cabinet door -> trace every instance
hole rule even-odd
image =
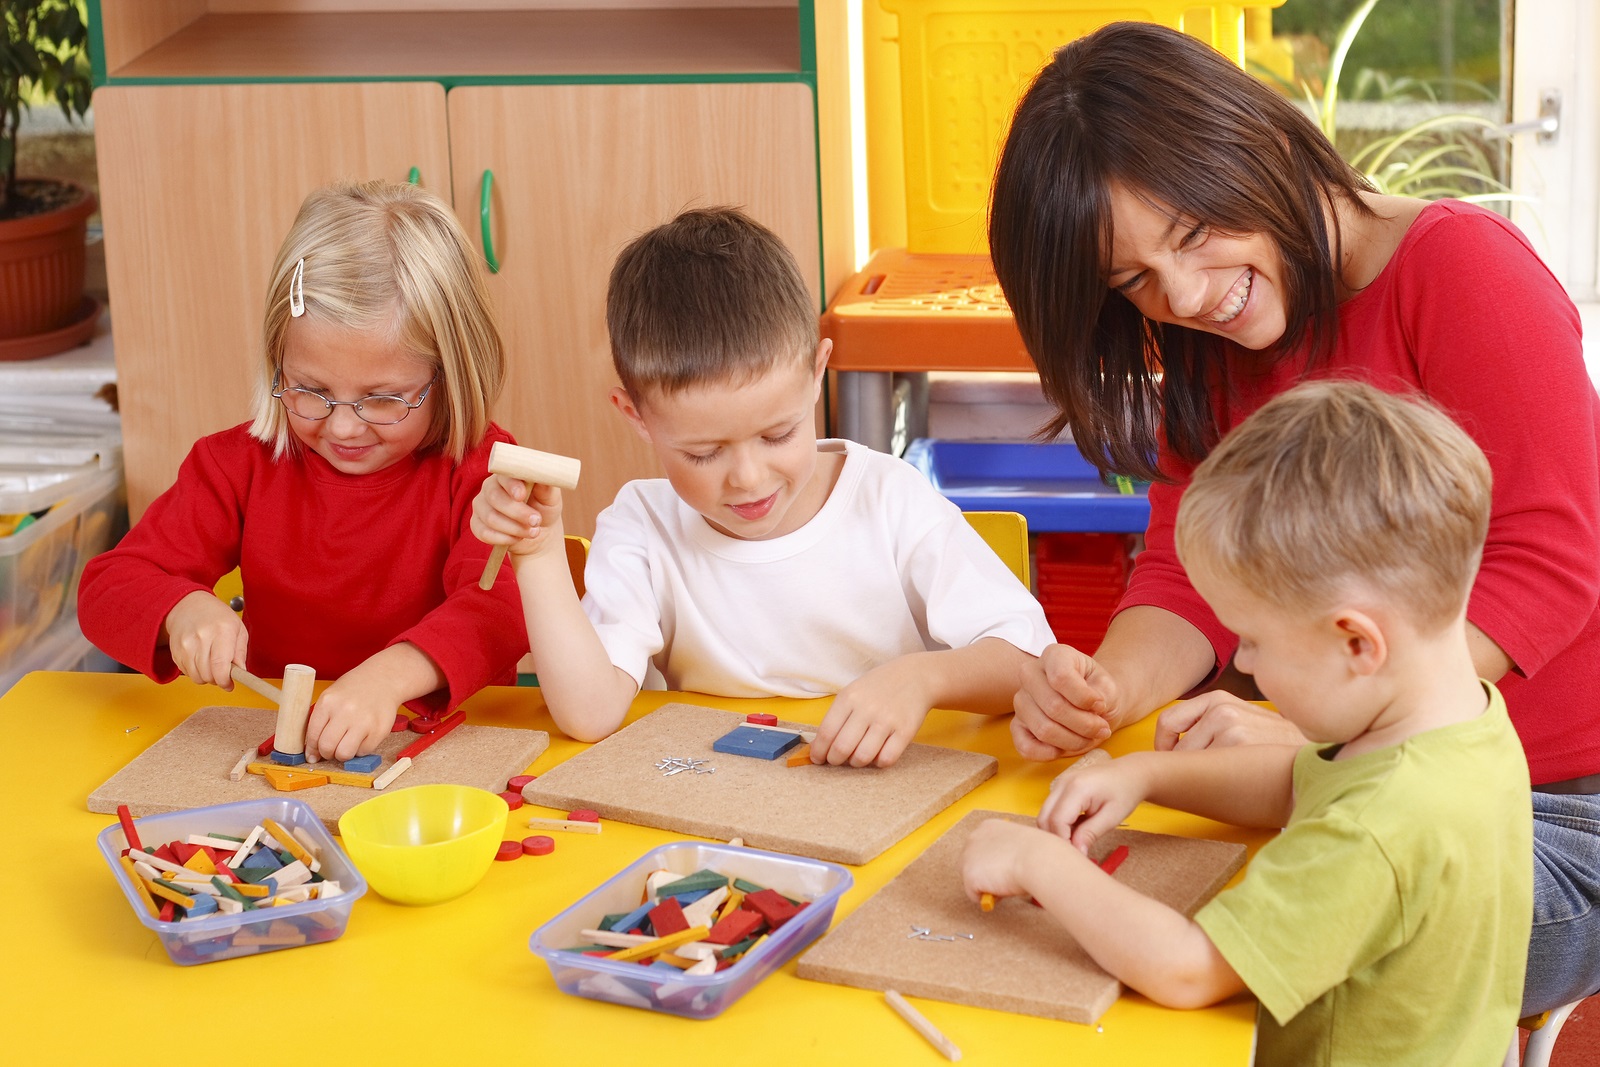
[[[413,165],[420,169],[423,184],[450,200],[444,88],[436,83],[104,86],[94,94],[97,150],[130,508],[134,518],[174,480],[180,462],[197,438],[248,419],[260,359],[264,297],[272,261],[306,193],[332,179],[384,177],[403,181]]]
[[[527,446],[579,458],[584,464],[580,488],[566,496],[567,532],[591,535],[595,518],[627,480],[661,474],[649,450],[607,402],[615,381],[604,322],[605,289],[612,262],[626,241],[691,206],[738,205],[786,240],[821,307],[814,105],[811,88],[799,83],[724,83],[716,84],[620,84],[460,87],[449,93],[452,162],[458,214],[475,239],[480,232],[478,195],[484,170],[493,171],[491,236],[501,269],[490,281],[506,340],[509,366],[505,392],[496,408],[497,420]]]

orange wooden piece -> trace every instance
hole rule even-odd
[[[811,753],[811,748],[809,744],[802,744],[790,752],[787,757],[786,763],[787,767],[794,767],[812,764]]]
[[[262,774],[275,789],[281,791],[294,791],[328,784],[329,780],[327,775],[319,773],[294,770],[274,765],[263,768]]]

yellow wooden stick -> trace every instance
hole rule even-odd
[[[658,938],[646,943],[620,950],[604,958],[621,962],[633,961],[648,956],[654,956],[686,942],[699,940],[709,933],[709,927],[699,926]]]

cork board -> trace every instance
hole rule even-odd
[[[769,761],[712,751],[713,742],[745,721],[743,715],[710,708],[669,703],[538,777],[522,790],[527,801],[563,810],[587,806],[602,817],[720,840],[738,836],[753,847],[849,864],[865,864],[996,772],[997,760],[987,755],[913,743],[889,769],[812,766],[788,767],[784,757]],[[655,764],[673,757],[708,760],[715,773],[684,772],[667,777]],[[780,726],[811,731],[815,726],[784,722]]]
[[[1032,824],[1032,818],[976,810],[959,821],[926,852],[853,913],[799,960],[799,977],[877,990],[896,989],[902,994],[1092,1025],[1118,998],[1123,986],[1098,966],[1049,914],[1024,898],[1001,899],[993,911],[985,914],[964,894],[959,862],[968,835],[984,818],[999,817]],[[1191,916],[1245,863],[1244,845],[1117,829],[1105,835],[1091,852],[1096,861],[1123,843],[1130,851],[1114,876],[1128,885]],[[972,940],[928,941],[910,937],[913,927],[924,927],[937,934],[973,933]]]
[[[87,803],[91,812],[114,813],[118,804],[127,804],[135,817],[263,797],[290,796],[307,803],[332,834],[337,832],[337,820],[345,810],[378,794],[368,788],[332,784],[285,793],[276,792],[261,776],[248,774],[239,782],[230,781],[229,772],[246,749],[252,748],[274,733],[277,712],[263,709],[215,706],[199,709],[92,792]],[[462,724],[414,759],[414,764],[389,789],[425,784],[448,783],[471,785],[497,792],[504,791],[508,777],[521,773],[549,746],[547,732]],[[390,735],[379,746],[384,769],[393,763],[394,754],[419,736],[404,730]]]

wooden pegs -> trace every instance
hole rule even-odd
[[[245,751],[241,756],[229,773],[229,780],[236,782],[243,780],[248,764],[255,760],[258,752],[253,748]]]
[[[895,990],[889,989],[884,993],[890,1006],[926,1040],[951,1061],[960,1061],[962,1053],[959,1048],[913,1007]]]
[[[149,891],[143,878],[135,868],[134,863],[126,854],[119,858],[132,884],[135,888],[152,918],[159,918],[160,910]]]
[[[1106,856],[1099,864],[1103,871],[1109,875],[1113,875],[1118,868],[1126,859],[1129,854],[1128,845],[1119,845]]]
[[[684,943],[703,939],[710,932],[705,926],[689,928],[667,936],[656,938],[646,943],[617,951],[606,958],[620,962],[628,962],[648,956],[654,956]]]
[[[274,749],[287,754],[300,754],[304,752],[304,737],[313,697],[315,669],[302,664],[287,664],[284,669],[282,696],[276,725]]]
[[[373,780],[370,786],[375,790],[381,790],[385,788],[412,766],[412,760],[408,757],[402,757],[397,759],[393,765]]]
[[[503,442],[497,442],[492,446],[487,469],[491,474],[511,476],[522,481],[528,486],[530,495],[534,484],[542,484],[570,490],[578,486],[581,465],[579,460],[561,456]],[[507,546],[497,545],[492,550],[480,580],[480,589],[487,591],[492,588],[507,552]]]
[[[528,820],[528,826],[532,828],[574,833],[599,834],[603,831],[600,823],[578,820],[533,817]]]
[[[985,912],[992,912],[995,907],[995,898],[992,893],[984,892],[980,898],[980,909]]]
[[[292,833],[270,818],[263,818],[261,824],[264,829],[280,846],[283,850],[287,851],[297,860],[304,864],[309,872],[315,860],[311,854]]]

